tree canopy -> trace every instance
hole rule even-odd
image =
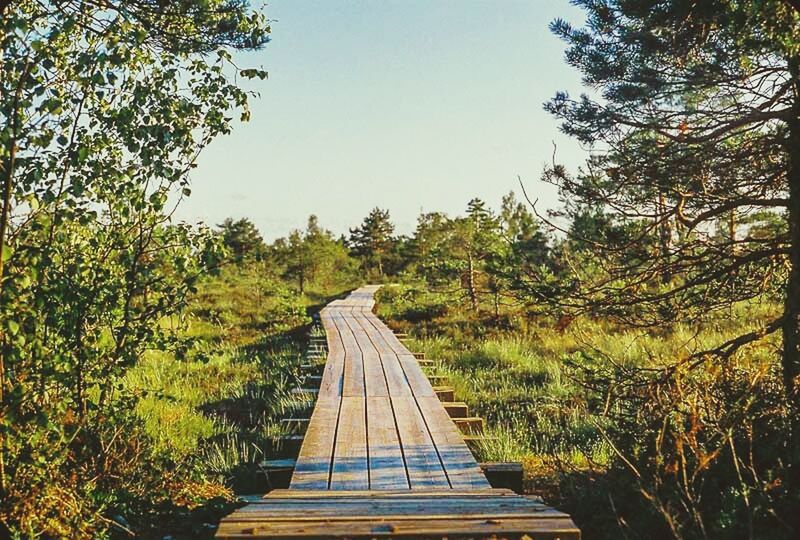
[[[630,325],[654,328],[667,321],[702,321],[737,302],[750,299],[780,299],[784,308],[756,331],[734,336],[711,349],[695,351],[687,362],[726,361],[742,347],[780,331],[783,345],[781,368],[792,424],[783,459],[789,467],[789,492],[800,493],[800,205],[800,25],[795,3],[776,0],[688,2],[684,1],[577,1],[587,14],[587,26],[578,29],[559,19],[550,28],[567,43],[566,60],[583,74],[585,83],[597,90],[597,98],[584,95],[575,100],[563,91],[545,106],[562,124],[563,131],[594,149],[588,164],[575,174],[555,162],[545,176],[577,210],[570,234],[593,253],[588,264],[572,264],[572,286],[564,290],[563,305],[587,312],[612,317]]]
[[[350,229],[350,237],[348,242],[354,254],[362,260],[364,265],[368,270],[376,272],[379,277],[384,275],[384,264],[387,256],[391,251],[394,245],[394,228],[387,210],[382,210],[376,207],[366,216],[360,226]]]
[[[231,50],[260,48],[269,37],[267,18],[242,0],[66,2],[23,0],[0,3],[0,180],[2,187],[0,222],[0,469],[0,513],[5,516],[20,503],[39,505],[22,529],[52,536],[62,536],[48,524],[79,520],[88,531],[98,522],[100,509],[122,491],[146,489],[145,476],[159,474],[136,459],[125,473],[116,458],[129,449],[120,449],[114,431],[125,425],[132,435],[138,428],[118,379],[148,350],[169,347],[169,331],[158,322],[180,310],[198,275],[218,263],[219,247],[207,230],[171,223],[174,203],[190,194],[189,175],[201,150],[215,137],[230,132],[234,115],[247,120],[247,95],[236,80],[266,77],[264,70],[237,68],[231,61]],[[95,489],[95,502],[75,506],[76,515],[50,519],[66,509],[47,504],[48,494],[58,490],[67,498],[84,489]],[[93,447],[105,449],[99,459]]]

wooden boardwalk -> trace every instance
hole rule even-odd
[[[492,489],[465,442],[460,431],[448,415],[414,356],[372,312],[377,286],[365,286],[350,294],[346,299],[334,301],[321,311],[321,320],[327,335],[328,354],[318,396],[288,490],[277,490],[228,516],[220,525],[218,538],[426,536],[512,536],[526,534],[533,538],[579,538],[579,534],[568,516],[508,490]]]

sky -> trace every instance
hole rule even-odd
[[[338,235],[359,224],[373,207],[388,209],[400,235],[413,232],[419,212],[442,211],[454,216],[464,211],[469,200],[477,196],[498,209],[502,196],[512,190],[520,194],[517,175],[521,176],[531,198],[539,198],[543,208],[557,206],[556,191],[539,180],[543,168],[552,158],[555,143],[559,161],[577,168],[587,153],[558,130],[558,122],[543,110],[543,104],[561,89],[578,96],[582,90],[579,73],[564,62],[564,44],[549,32],[548,23],[558,16],[580,25],[583,14],[566,0],[411,0],[334,1],[272,0],[265,9],[272,22],[272,40],[260,51],[237,54],[239,67],[263,67],[270,78],[247,85],[260,94],[251,101],[252,119],[206,147],[192,175],[192,196],[179,207],[177,218],[214,225],[227,218],[249,217],[268,241],[304,227],[310,214],[317,214],[321,225]]]

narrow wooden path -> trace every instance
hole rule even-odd
[[[223,538],[425,536],[510,536],[526,534],[533,538],[579,538],[578,531],[566,515],[507,490],[492,489],[457,428],[413,355],[373,313],[375,286],[365,286],[325,307],[320,314],[327,336],[328,354],[318,395],[288,490],[275,490],[262,499],[239,510],[222,521],[217,537]]]

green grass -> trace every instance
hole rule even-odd
[[[146,428],[161,450],[178,462],[191,463],[200,478],[247,491],[253,488],[246,480],[255,476],[256,464],[282,451],[273,441],[283,432],[278,419],[308,410],[309,404],[293,397],[290,390],[302,384],[299,369],[310,319],[306,309],[323,295],[311,298],[299,295],[280,281],[269,277],[257,266],[229,266],[216,276],[205,276],[183,319],[163,321],[165,326],[180,328],[177,345],[172,352],[150,352],[126,374],[123,385],[140,396],[136,411],[145,420]]]
[[[518,313],[504,314],[515,324],[497,324],[489,314],[476,315],[447,300],[447,296],[405,286],[383,288],[378,295],[378,311],[392,326],[410,333],[409,348],[437,361],[432,374],[446,376],[458,399],[466,402],[474,415],[485,417],[487,439],[477,445],[476,458],[488,461],[520,461],[524,464],[529,486],[569,506],[571,502],[559,491],[570,471],[586,471],[588,475],[607,470],[616,464],[616,455],[600,431],[608,426],[606,397],[580,384],[586,370],[613,373],[632,368],[648,368],[655,373],[696,353],[716,346],[738,333],[756,330],[780,308],[769,303],[750,303],[737,305],[728,312],[715,314],[701,328],[678,324],[666,329],[623,329],[602,321],[579,317],[565,327],[546,317],[528,318]],[[736,358],[737,369],[754,371],[774,364],[778,337],[771,337],[743,350]],[[712,363],[691,374],[697,380],[715,381],[719,371]]]

